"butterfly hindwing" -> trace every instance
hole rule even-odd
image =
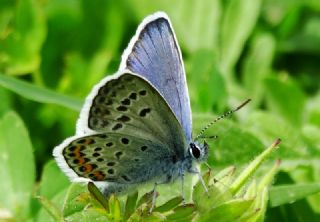
[[[187,140],[191,141],[191,132],[192,128],[190,104],[185,74],[180,49],[178,45],[169,19],[165,13],[157,13],[146,18],[139,27],[137,32],[131,41],[122,58],[120,69],[128,69],[144,77],[153,84],[168,103],[184,129]]]
[[[117,133],[107,133],[103,134],[88,135],[84,137],[76,138],[66,145],[62,152],[63,157],[70,168],[80,177],[89,179],[93,181],[101,181],[114,182],[122,184],[141,183],[149,180],[150,175],[157,174],[159,169],[155,163],[160,160],[164,163],[171,160],[174,155],[173,150],[169,150],[161,144],[158,144],[153,141],[146,140],[142,138],[138,138],[130,135],[125,135]]]

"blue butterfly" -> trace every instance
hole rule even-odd
[[[123,53],[119,71],[112,76],[108,76],[96,85],[86,99],[78,121],[76,135],[68,138],[55,148],[53,154],[59,166],[72,181],[93,181],[107,197],[112,193],[122,193],[136,189],[141,183],[154,182],[153,202],[150,212],[154,206],[156,190],[156,185],[170,182],[180,178],[183,187],[184,176],[185,172],[197,174],[206,190],[207,190],[196,164],[208,159],[208,145],[205,141],[197,142],[209,124],[193,141],[192,136],[192,122],[190,102],[181,52],[168,16],[162,12],[158,12],[145,18],[139,26],[135,35],[131,40],[128,47]]]

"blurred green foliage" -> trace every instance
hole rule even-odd
[[[261,175],[271,168],[275,158],[281,158],[280,172],[270,190],[270,203],[266,213],[265,221],[320,221],[320,63],[320,0],[228,0],[224,1],[210,0],[171,1],[123,0],[119,1],[103,0],[86,1],[82,0],[0,0],[0,177],[0,215],[20,221],[37,218],[40,222],[49,215],[32,195],[41,195],[41,204],[46,205],[46,200],[54,201],[59,207],[68,190],[69,182],[52,161],[52,149],[65,138],[74,134],[75,124],[83,100],[95,84],[107,74],[113,74],[118,68],[122,53],[140,21],[147,15],[160,10],[167,12],[172,21],[184,58],[193,113],[195,134],[214,117],[250,98],[252,102],[228,120],[220,122],[208,130],[207,135],[218,135],[220,139],[210,142],[210,156],[208,161],[215,171],[231,165],[241,168],[247,164],[277,137],[283,139],[280,148],[260,171]],[[164,189],[172,197],[179,195],[179,189]],[[283,189],[287,190],[292,199],[287,198]]]

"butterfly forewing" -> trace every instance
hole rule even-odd
[[[187,140],[191,141],[191,115],[190,104],[185,74],[179,47],[176,41],[174,33],[169,20],[165,14],[161,13],[157,13],[157,14],[147,17],[139,27],[136,35],[131,41],[128,48],[123,55],[122,62],[120,68],[126,68],[144,77],[154,85],[170,106],[184,129]]]
[[[180,134],[181,132],[181,126],[163,98],[157,91],[157,90],[141,77],[127,73],[125,73],[118,78],[108,81],[102,85],[92,101],[88,115],[88,124],[89,128],[97,132],[116,132],[124,134],[133,135],[139,137],[151,139],[154,141],[161,141],[162,144],[170,145],[182,139]]]

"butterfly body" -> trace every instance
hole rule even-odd
[[[72,181],[92,181],[101,188],[106,196],[112,193],[122,193],[133,189],[144,183],[151,182],[157,184],[168,183],[180,177],[183,181],[184,172],[198,173],[194,165],[207,157],[208,145],[192,141],[191,131],[192,125],[190,104],[185,74],[180,51],[169,19],[165,13],[155,13],[144,20],[123,55],[121,64],[118,72],[112,76],[108,76],[95,86],[87,98],[81,111],[77,126],[76,135],[68,138],[55,148],[53,154],[59,166]]]

